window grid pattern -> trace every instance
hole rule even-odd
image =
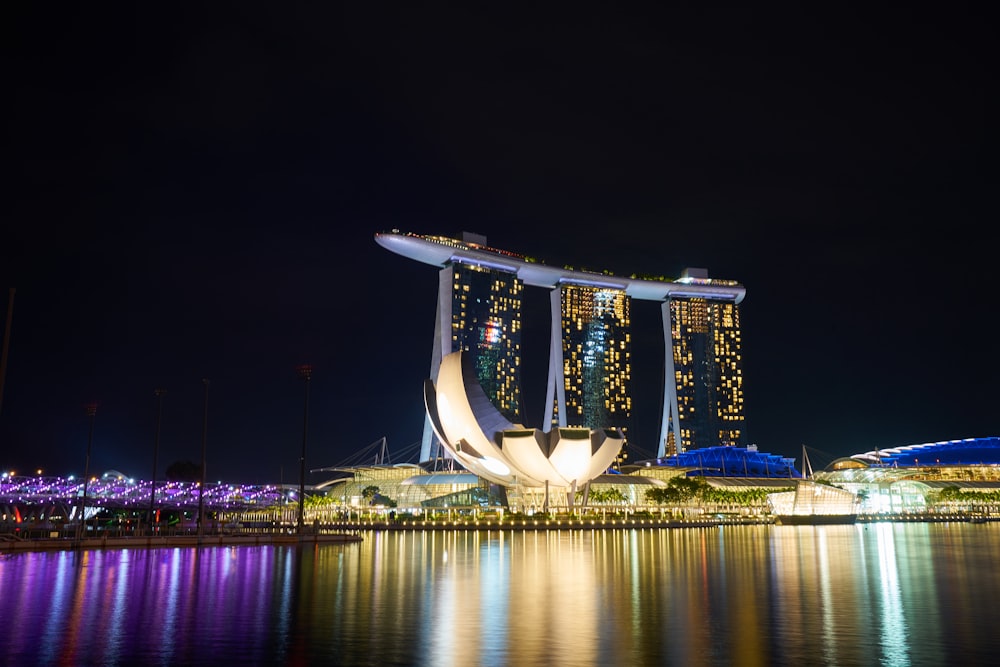
[[[738,306],[734,303],[693,298],[670,300],[672,349],[678,408],[676,417],[679,421],[682,451],[719,446],[742,446],[744,438],[744,398],[742,364],[742,345]]]
[[[567,424],[571,426],[585,426],[593,429],[606,428],[626,428],[631,411],[630,379],[630,298],[621,290],[597,288],[589,286],[569,285],[561,287],[561,316],[563,359],[563,376]]]
[[[457,264],[452,267],[453,284],[452,293],[452,353],[461,350],[471,355],[479,383],[496,408],[511,422],[519,423],[521,419],[520,367],[522,322],[521,313],[523,282],[515,274],[472,265]]]

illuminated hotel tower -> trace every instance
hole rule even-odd
[[[549,369],[546,399],[548,410],[543,428],[575,426],[585,426],[591,429],[617,428],[625,435],[631,408],[630,381],[630,299],[623,289],[597,284],[591,279],[577,283],[565,281],[551,291],[551,335]],[[624,446],[616,465],[624,463],[628,456]]]
[[[452,352],[463,351],[471,355],[477,378],[486,395],[503,416],[513,423],[519,423],[521,419],[520,361],[521,357],[521,295],[524,285],[516,273],[492,266],[485,262],[464,262],[457,259],[440,270],[437,308],[430,378],[436,381],[441,359]],[[433,432],[426,418],[421,444],[421,460],[428,460],[435,455]]]
[[[664,450],[666,455],[711,446],[743,446],[744,424],[744,400],[742,378],[742,347],[738,304],[734,301],[709,299],[701,297],[675,296],[662,305],[665,332],[669,332],[667,365],[675,381],[666,383],[664,412],[666,438]],[[681,279],[691,284],[711,284],[704,269],[687,269]]]
[[[462,240],[394,231],[376,234],[375,241],[394,253],[441,268],[430,377],[435,382],[443,356],[460,349],[475,352],[480,383],[496,407],[515,423],[520,423],[521,295],[526,286],[551,290],[552,331],[544,423],[538,427],[545,432],[561,425],[624,429],[631,410],[630,357],[631,336],[630,305],[632,299],[661,302],[665,351],[664,386],[657,457],[703,447],[741,444],[744,434],[742,366],[738,305],[745,296],[745,288],[733,281],[709,279],[703,269],[688,269],[680,279],[625,277],[547,266],[525,256],[488,247],[484,237],[466,234]],[[420,461],[430,460],[434,436],[426,417]]]
[[[623,289],[567,282],[551,292],[552,323],[547,398],[548,414],[545,420],[551,426],[585,426],[592,429],[615,428],[625,430],[631,407],[629,388],[630,370],[630,300]]]
[[[524,285],[515,274],[480,266],[457,263],[441,270],[438,311],[443,334],[447,325],[448,336],[436,336],[437,348],[444,354],[463,350],[471,355],[477,378],[488,398],[508,420],[516,423],[520,421],[520,387],[521,293]]]

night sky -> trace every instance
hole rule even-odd
[[[777,9],[559,7],[451,6],[446,10],[402,3],[233,4],[50,5],[21,2],[3,21],[6,192],[0,248],[0,288],[16,288],[0,423],[0,467],[20,473],[81,474],[90,426],[84,406],[97,401],[90,471],[116,470],[148,480],[156,432],[156,387],[165,389],[157,475],[175,460],[200,462],[208,378],[207,475],[212,481],[297,482],[306,389],[295,368],[311,363],[307,468],[359,463],[357,454],[385,435],[393,462],[415,462],[422,424],[422,383],[429,370],[438,271],[378,247],[373,234],[390,229],[460,237],[464,230],[487,236],[489,244],[562,265],[673,276],[692,266],[747,287],[742,313],[747,437],[764,451],[798,458],[805,444],[814,465],[874,448],[998,434],[993,166],[985,159],[995,151],[993,46],[986,17],[960,3],[899,7],[890,13],[835,5]],[[662,346],[657,306],[634,304],[635,425],[631,433],[637,453],[656,451]],[[523,388],[528,420],[541,418],[544,385]],[[525,340],[525,362],[544,363],[547,341]]]

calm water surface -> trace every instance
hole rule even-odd
[[[993,665],[1000,651],[1000,524],[883,524],[816,527],[766,526],[647,530],[531,532],[370,532],[361,544],[65,551],[0,555],[0,648],[4,665],[252,664],[341,665]]]

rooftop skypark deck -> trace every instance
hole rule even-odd
[[[675,280],[617,276],[609,272],[586,271],[567,267],[553,267],[519,254],[446,237],[420,235],[393,230],[376,234],[375,239],[381,246],[399,255],[434,266],[443,267],[451,263],[461,263],[477,265],[515,273],[526,285],[551,289],[561,284],[576,284],[624,290],[628,296],[641,300],[664,301],[672,297],[698,298],[730,301],[739,304],[745,296],[745,287],[734,281],[700,278],[683,278]]]

